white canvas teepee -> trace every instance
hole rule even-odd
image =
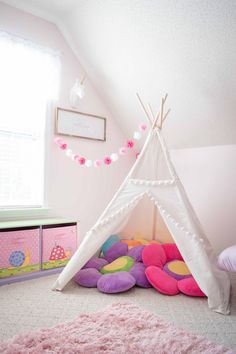
[[[164,105],[167,95],[161,102],[160,114],[155,118],[149,105],[150,115],[140,99],[141,104],[152,126],[142,151],[128,175],[111,201],[96,223],[87,233],[78,249],[58,278],[53,286],[53,290],[62,290],[71,279],[98,250],[110,235],[116,233],[122,233],[130,218],[137,211],[137,206],[141,207],[149,199],[157,212],[164,222],[173,239],[180,251],[192,274],[201,289],[207,296],[210,309],[223,314],[229,314],[230,282],[226,273],[218,269],[216,259],[209,241],[205,235],[172,164],[161,132],[162,124],[169,111],[164,116]],[[155,214],[145,207],[142,213],[151,215],[155,221]],[[153,228],[153,238],[157,237]]]

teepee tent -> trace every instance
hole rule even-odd
[[[111,234],[122,234],[130,220],[135,220],[134,224],[138,223],[140,217],[135,217],[135,213],[142,211],[142,214],[146,216],[146,223],[151,225],[152,230],[149,234],[154,239],[159,236],[156,230],[157,221],[161,219],[169,233],[179,249],[193,276],[201,289],[207,296],[210,309],[223,314],[229,314],[230,282],[226,273],[218,269],[215,255],[209,242],[205,235],[172,164],[161,131],[162,125],[169,111],[164,115],[164,106],[167,96],[161,100],[161,107],[159,113],[155,118],[150,105],[146,108],[138,95],[139,100],[150,123],[151,128],[141,153],[121,186],[96,223],[86,234],[78,249],[58,278],[53,286],[53,290],[61,290],[83,266],[101,247]],[[128,236],[133,237],[129,229]]]

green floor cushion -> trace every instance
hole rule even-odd
[[[108,274],[122,271],[126,271],[128,272],[134,264],[134,262],[135,262],[133,258],[128,256],[124,256],[117,258],[117,259],[101,268],[100,272],[103,274]]]

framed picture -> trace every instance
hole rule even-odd
[[[106,118],[93,115],[63,108],[57,107],[56,110],[56,133],[62,135],[67,135],[81,138],[97,140],[104,141],[106,140]]]

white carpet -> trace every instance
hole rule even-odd
[[[122,301],[130,302],[138,305],[156,314],[161,318],[173,323],[178,327],[204,336],[216,343],[222,344],[227,347],[236,349],[236,276],[232,277],[232,303],[230,316],[224,316],[213,312],[208,309],[206,299],[191,298],[180,294],[172,297],[161,295],[153,289],[141,289],[136,287],[125,293],[117,295],[107,295],[99,293],[96,289],[88,289],[80,287],[71,282],[63,292],[53,292],[50,289],[57,276],[53,276],[41,278],[25,282],[17,283],[0,287],[0,316],[1,320],[0,331],[0,339],[8,339],[16,334],[44,327],[50,327],[62,322],[74,319],[79,313],[96,311],[104,308],[108,305],[115,302]]]

